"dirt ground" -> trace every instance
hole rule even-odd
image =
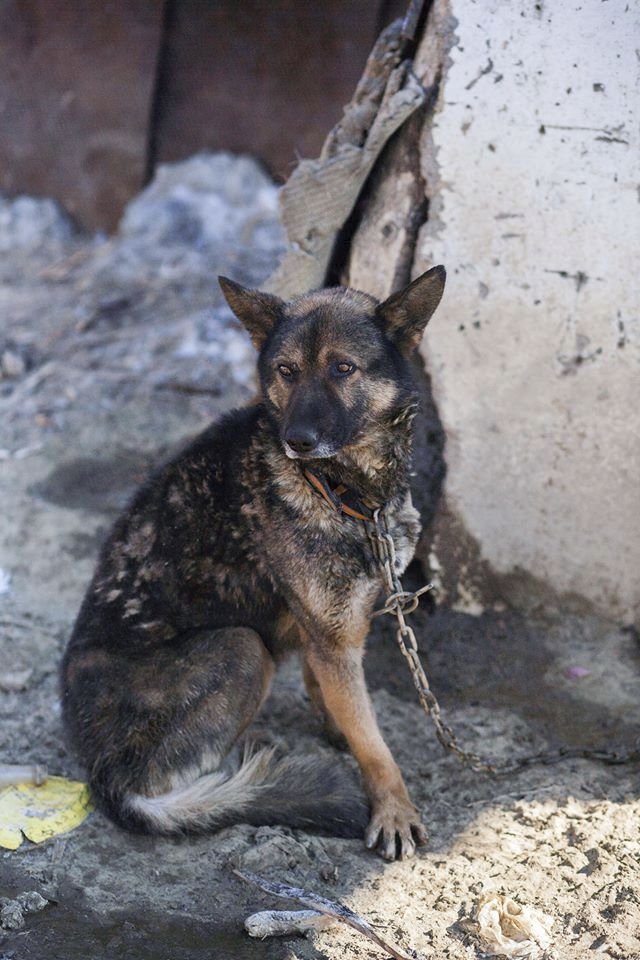
[[[112,239],[79,237],[47,204],[0,208],[0,504],[0,763],[45,763],[53,774],[82,777],[62,738],[57,686],[59,659],[107,528],[149,468],[222,411],[247,400],[251,392],[252,350],[223,307],[214,276],[224,272],[245,283],[259,283],[276,264],[282,245],[273,189],[254,164],[222,157],[171,173],[129,210],[119,234]],[[464,923],[482,892],[501,891],[554,917],[552,956],[566,960],[590,957],[640,958],[640,779],[638,765],[612,766],[576,759],[495,779],[472,773],[443,753],[416,700],[389,624],[377,624],[368,652],[368,673],[382,728],[430,829],[431,843],[415,860],[386,865],[356,841],[337,840],[282,828],[235,826],[210,837],[173,841],[127,835],[95,812],[77,830],[38,846],[25,842],[16,852],[0,851],[0,897],[36,890],[51,902],[17,930],[0,930],[1,960],[31,958],[149,960],[368,958],[384,956],[368,940],[342,926],[305,939],[252,941],[243,933],[243,919],[254,910],[289,906],[245,885],[231,873],[235,866],[342,901],[372,922],[386,939],[436,958],[474,958],[483,955]],[[414,615],[419,644],[447,718],[465,745],[500,762],[563,744],[631,747],[637,739],[640,720],[640,645],[635,630],[588,617],[556,616],[531,620],[509,610],[487,610],[480,617],[434,607]],[[256,731],[291,750],[330,750],[307,703],[295,662],[281,671]]]

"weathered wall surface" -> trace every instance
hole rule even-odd
[[[589,598],[601,613],[628,621],[640,615],[640,398],[638,92],[639,9],[623,0],[550,3],[450,0],[447,22],[451,45],[435,118],[423,134],[423,167],[431,209],[418,241],[414,274],[442,261],[450,275],[444,301],[425,339],[425,355],[448,438],[447,504],[438,524],[435,548],[455,601],[487,600],[487,589],[509,591],[551,586],[557,594]]]

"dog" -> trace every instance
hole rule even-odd
[[[382,505],[396,549],[396,573],[401,574],[413,556],[421,526],[409,492],[413,417],[418,409],[409,360],[443,294],[446,270],[438,265],[383,302],[348,287],[325,288],[287,301],[219,277],[226,300],[257,348],[260,394],[252,403],[214,423],[145,484],[116,524],[105,545],[64,655],[61,672],[63,719],[73,745],[86,768],[96,805],[124,828],[166,835],[213,830],[230,823],[282,824],[360,837],[387,860],[409,857],[428,837],[391,753],[381,736],[365,683],[362,660],[370,618],[384,581],[367,533],[372,510]],[[354,787],[342,765],[296,754],[277,759],[267,747],[235,758],[235,746],[267,697],[275,663],[292,649],[299,654],[310,700],[324,714],[330,733],[344,737],[361,770],[365,793]]]

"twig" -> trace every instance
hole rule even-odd
[[[308,892],[301,888],[293,887],[277,882],[271,882],[252,873],[238,870],[233,870],[234,874],[247,883],[255,885],[264,891],[280,898],[296,900],[308,908],[321,914],[333,917],[356,930],[374,942],[395,960],[424,960],[423,956],[412,950],[405,952],[385,942],[372,928],[369,923],[348,908],[343,905],[312,893]]]

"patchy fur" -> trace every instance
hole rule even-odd
[[[363,832],[370,805],[366,842],[389,859],[410,854],[426,837],[396,765],[379,732],[361,669],[368,624],[382,581],[363,522],[341,516],[312,489],[302,470],[305,463],[321,471],[333,486],[342,483],[367,499],[384,505],[397,548],[399,574],[410,561],[420,526],[408,490],[412,422],[417,402],[406,356],[436,306],[444,285],[444,270],[435,268],[407,288],[407,304],[399,293],[382,306],[366,294],[343,288],[314,292],[289,302],[221,280],[227,298],[258,346],[262,400],[215,423],[147,482],[118,522],[105,546],[61,665],[64,720],[88,772],[94,797],[102,809],[124,827],[164,833],[211,829],[238,820],[323,829],[346,836]],[[345,737],[361,768],[368,801],[354,788],[342,766],[307,757],[273,758],[269,752],[246,753],[239,766],[229,766],[230,752],[267,696],[275,662],[291,648],[301,651],[309,693],[335,733]]]

